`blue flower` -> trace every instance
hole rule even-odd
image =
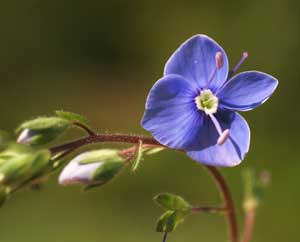
[[[275,90],[278,82],[273,76],[257,71],[251,71],[243,72],[231,77],[241,64],[247,57],[247,53],[244,53],[242,59],[233,70],[229,72],[229,64],[225,51],[212,39],[204,35],[195,35],[182,44],[175,52],[166,63],[163,77],[156,82],[150,91],[147,99],[145,112],[141,125],[152,134],[156,140],[162,144],[171,148],[184,150],[193,159],[203,164],[215,166],[234,166],[240,163],[244,158],[249,149],[250,139],[250,130],[248,124],[241,115],[236,112],[252,110],[267,100]]]

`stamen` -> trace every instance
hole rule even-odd
[[[221,52],[217,52],[215,57],[216,63],[216,65],[217,69],[221,69],[224,63],[223,57]]]
[[[210,77],[208,81],[207,86],[208,88],[211,82],[214,78],[216,74],[218,69],[222,68],[222,67],[224,63],[223,56],[222,58],[222,53],[220,52],[216,52],[215,59],[215,65],[216,65],[211,75],[210,76]]]
[[[224,130],[223,132],[219,137],[217,141],[218,146],[219,145],[223,145],[229,136],[230,134],[230,130],[228,129]]]
[[[234,69],[229,71],[227,79],[216,91],[215,94],[218,94],[221,89],[222,91],[222,89],[231,79],[231,78],[233,75],[238,69],[242,64],[248,57],[248,52],[243,52],[242,56],[239,62],[238,63],[234,68]]]
[[[230,135],[230,131],[231,130],[227,129],[223,131],[222,130],[222,129],[218,121],[213,114],[209,114],[210,117],[219,135],[219,137],[217,141],[218,146],[219,145],[223,145],[227,139]]]
[[[237,65],[236,65],[232,71],[232,73],[235,73],[242,64],[248,57],[248,52],[243,52],[242,56],[240,60]]]

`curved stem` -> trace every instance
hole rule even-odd
[[[145,145],[152,145],[166,147],[161,144],[153,138],[144,136],[133,135],[111,134],[97,134],[95,135],[91,135],[87,137],[73,141],[69,143],[54,147],[50,149],[51,153],[55,154],[62,151],[71,150],[73,151],[83,146],[94,143],[111,142],[138,144],[141,141]],[[223,199],[226,210],[226,215],[230,230],[230,238],[231,242],[238,242],[238,231],[237,226],[234,209],[234,204],[228,187],[222,175],[215,167],[209,166],[205,166],[212,176],[217,184]],[[133,148],[129,148],[129,152],[132,151]]]
[[[253,231],[255,219],[255,208],[251,209],[249,209],[246,213],[244,229],[243,235],[242,242],[249,242],[251,239]]]
[[[72,125],[76,126],[83,130],[88,134],[91,136],[97,135],[96,134],[96,133],[88,127],[85,125],[79,122],[73,122]]]
[[[226,208],[226,216],[229,227],[230,233],[230,238],[231,242],[238,242],[238,230],[235,213],[233,200],[228,186],[224,178],[221,173],[220,173],[216,167],[209,166],[205,166],[214,179],[218,187],[223,199],[225,208]]]

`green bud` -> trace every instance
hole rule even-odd
[[[18,137],[17,142],[22,144],[37,145],[42,145],[52,141],[58,137],[61,134],[69,127],[70,123],[68,120],[62,118],[56,117],[42,117],[32,120],[28,121],[20,125],[16,132],[19,136]]]
[[[0,154],[2,161],[0,164],[0,183],[5,186],[16,187],[26,182],[30,182],[33,178],[34,179],[45,172],[44,171],[48,169],[50,164],[50,152],[47,150],[31,151],[27,151],[23,153],[17,150],[6,150]]]
[[[186,215],[187,214],[181,211],[166,211],[159,219],[157,223],[156,230],[158,232],[170,232],[174,231],[179,224],[184,222],[184,219]]]
[[[167,193],[163,193],[157,195],[153,198],[156,203],[162,207],[168,210],[172,210],[187,211],[191,210],[192,206],[186,201],[181,197],[173,194]]]
[[[122,161],[107,161],[102,164],[104,165],[99,166],[93,174],[92,179],[94,182],[93,186],[96,185],[102,185],[108,182],[114,178],[121,170],[124,166],[124,162]],[[85,188],[88,188],[93,187],[89,185]]]
[[[84,184],[86,189],[96,186],[102,185],[106,183],[112,179],[119,173],[124,166],[123,158],[119,154],[119,150],[101,149],[103,150],[98,150],[86,152],[77,156],[64,168],[59,177],[59,182],[61,185],[78,184]]]

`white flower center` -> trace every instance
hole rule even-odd
[[[204,111],[207,115],[216,113],[217,112],[218,104],[218,97],[216,97],[209,89],[205,89],[200,92],[200,95],[195,98],[195,102],[198,109]]]

